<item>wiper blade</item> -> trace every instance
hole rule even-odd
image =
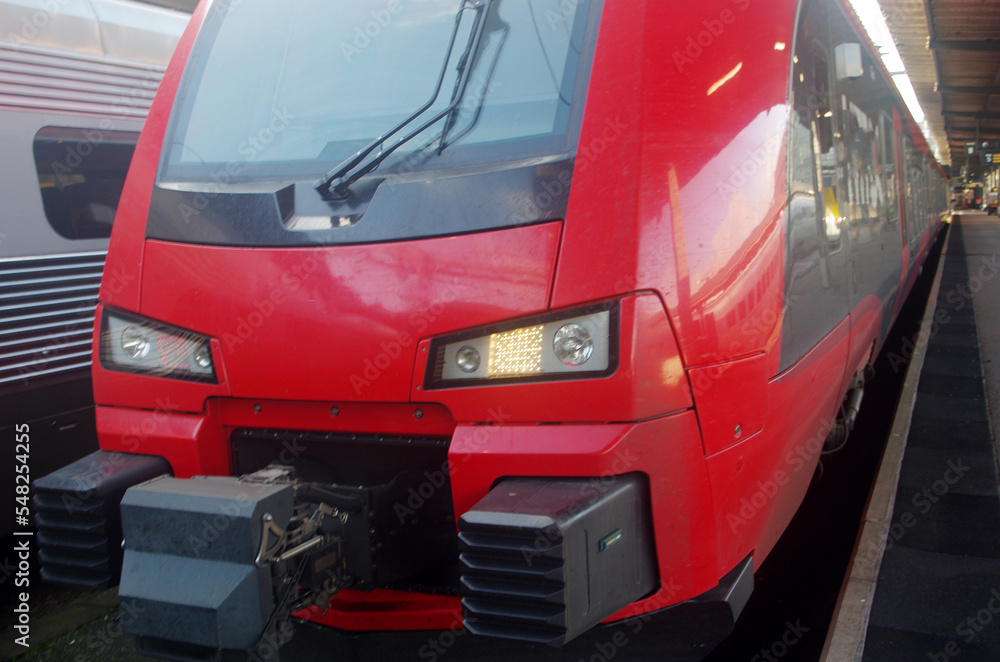
[[[315,189],[328,199],[346,199],[350,194],[350,186],[376,168],[397,149],[445,117],[452,121],[452,114],[459,107],[471,76],[472,60],[477,53],[489,12],[495,0],[463,0],[455,19],[455,23],[446,54],[433,94],[428,101],[413,113],[387,132],[376,138],[354,155],[336,167],[315,183]],[[369,161],[364,162],[379,146],[412,123],[429,109],[439,97],[448,68],[463,15],[468,9],[477,13],[465,49],[456,66],[459,75],[449,105],[413,131],[398,140],[388,148],[381,151]]]

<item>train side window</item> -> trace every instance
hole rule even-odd
[[[834,115],[831,100],[830,70],[826,51],[817,41],[813,46],[811,57],[813,76],[813,94],[810,102],[814,107],[815,120],[813,129],[818,170],[822,195],[822,210],[821,215],[823,230],[832,250],[839,250],[844,217],[843,200],[838,200],[838,177],[837,158],[834,141]]]
[[[885,200],[885,207],[886,221],[893,226],[898,220],[899,215],[898,202],[898,185],[896,179],[896,140],[893,119],[883,111],[880,115],[881,128],[880,132],[881,162]]]
[[[913,225],[913,220],[918,211],[916,205],[912,166],[915,155],[913,143],[908,136],[904,136],[901,147],[902,151],[901,158],[902,168],[898,175],[901,179],[903,196],[903,202],[905,205],[907,222],[906,224],[908,232]],[[912,236],[911,232],[908,236]]]
[[[48,222],[59,235],[71,240],[105,238],[109,237],[125,178],[139,134],[132,132],[62,127],[44,127],[35,134],[33,149],[39,185],[44,209]]]
[[[815,82],[812,63],[813,57],[810,48],[799,49],[793,60],[793,109],[789,142],[789,192],[791,196],[789,203],[789,230],[790,250],[793,255],[810,256],[819,249],[819,220],[822,216],[822,190],[817,181],[817,154],[818,144],[815,139],[817,119],[824,105],[825,90],[823,85]],[[807,37],[805,42],[813,44]]]
[[[827,154],[832,153],[834,140],[833,131],[833,114],[830,99],[829,68],[825,52],[819,44],[815,44],[812,56],[814,88],[810,103],[815,104],[816,118],[816,135],[820,154]]]

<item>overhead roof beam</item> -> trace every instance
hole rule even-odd
[[[954,40],[930,39],[928,43],[928,47],[933,50],[983,51],[1000,51],[1000,40]]]
[[[960,133],[965,134],[976,134],[977,131],[976,127],[953,126],[948,127],[950,134],[956,134]],[[978,130],[979,136],[987,136],[1000,135],[1000,128],[986,128],[980,127]]]
[[[986,120],[1000,120],[1000,112],[985,112],[981,111],[977,112],[969,111],[961,111],[943,110],[942,114],[949,117],[960,118]]]
[[[964,94],[987,95],[1000,95],[1000,86],[968,86],[946,85],[937,84],[936,88],[939,93],[948,94]]]

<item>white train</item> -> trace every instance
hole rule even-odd
[[[93,311],[114,214],[133,147],[167,62],[187,22],[188,14],[123,0],[3,0],[0,4],[0,272],[0,394],[74,375],[88,377]]]
[[[94,310],[113,218],[134,146],[166,65],[188,21],[189,14],[128,0],[0,0],[0,430],[32,421],[33,442],[32,473],[41,476],[49,462],[58,467],[72,454],[90,450],[73,446],[97,442],[92,435],[60,434],[66,427],[85,426],[91,400],[89,371]]]

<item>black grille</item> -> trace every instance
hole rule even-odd
[[[47,582],[91,589],[108,587],[118,583],[122,559],[119,504],[126,488],[170,471],[169,465],[163,458],[98,451],[34,482],[33,491],[41,576]]]
[[[518,527],[480,526],[463,524],[459,539],[461,552],[460,565],[466,628],[477,634],[550,644],[560,644],[566,637],[566,584],[562,537],[551,529],[525,529]]]
[[[233,432],[231,438],[234,468],[237,475],[251,473],[274,463],[295,466],[297,478],[307,481],[349,485],[376,485],[389,483],[403,471],[447,472],[447,452],[450,438],[343,433],[339,432],[305,431],[240,428]]]
[[[87,370],[91,363],[91,344],[94,322],[94,313],[104,262],[105,252],[58,256],[0,259],[0,386],[30,383],[38,379]]]
[[[121,555],[115,551],[109,543],[109,526],[104,514],[106,506],[105,500],[98,495],[81,501],[74,495],[59,491],[36,488],[34,499],[42,578],[50,582],[88,588],[102,588],[112,585],[112,578],[120,567]]]
[[[460,564],[465,629],[475,634],[559,647],[653,590],[657,583],[645,477],[636,473],[611,477],[606,484],[580,479],[544,478],[509,478],[500,482],[459,520]]]
[[[458,546],[447,456],[450,439],[446,437],[417,437],[308,431],[272,430],[242,428],[235,430],[231,437],[234,470],[237,475],[249,474],[273,463],[293,466],[297,480],[335,488],[339,492],[355,492],[367,505],[365,516],[349,519],[344,546],[347,570],[361,588],[380,587],[458,594]],[[355,522],[364,522],[364,527],[354,530]]]

